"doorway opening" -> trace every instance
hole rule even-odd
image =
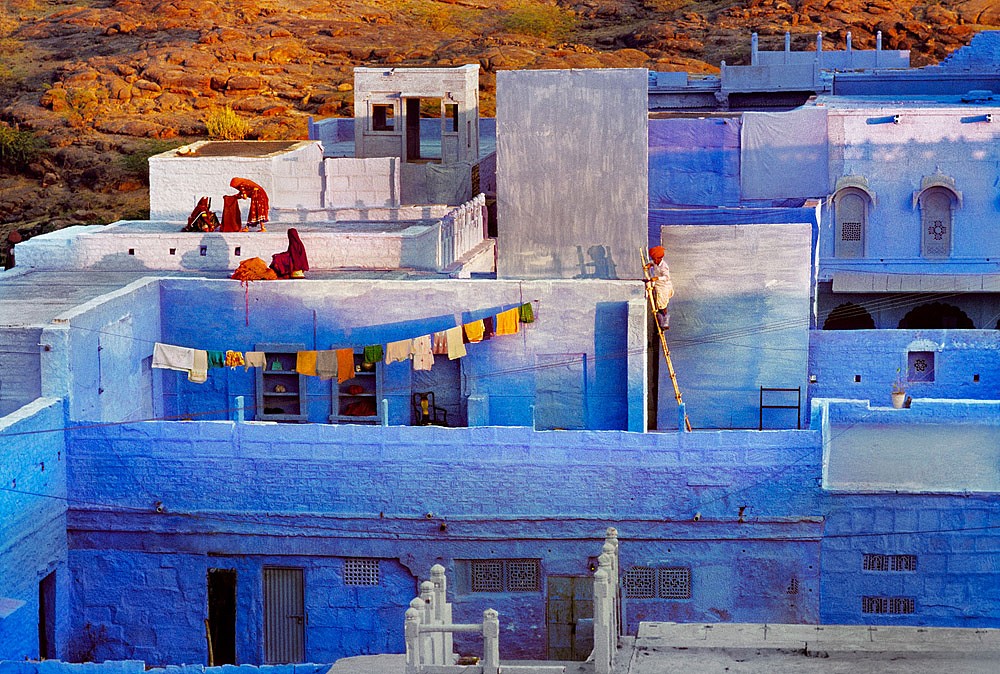
[[[236,571],[232,569],[209,569],[207,578],[208,592],[208,622],[210,651],[208,660],[210,667],[227,664],[236,665],[236,590],[237,578]]]

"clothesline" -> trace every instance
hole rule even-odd
[[[519,323],[531,323],[535,321],[532,304],[528,302],[488,317],[429,334],[382,344],[365,345],[362,352],[365,364],[402,362],[413,359],[413,370],[431,370],[435,355],[446,355],[451,361],[467,355],[466,343],[477,343],[494,337],[519,333]],[[222,367],[267,368],[266,353],[259,351],[242,352],[233,350],[220,351],[195,349],[156,342],[154,346],[152,367],[185,372],[191,383],[205,383],[209,369]],[[300,374],[319,377],[322,381],[336,378],[339,384],[355,377],[354,346],[338,349],[297,351],[295,371]]]

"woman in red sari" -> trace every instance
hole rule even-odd
[[[235,177],[230,181],[230,186],[239,192],[239,198],[250,198],[250,204],[246,222],[246,228],[259,226],[261,232],[266,231],[265,223],[269,221],[269,199],[264,189],[256,183],[246,178]]]
[[[304,278],[304,272],[309,270],[309,265],[305,249],[295,228],[289,228],[288,233],[289,246],[286,251],[273,255],[270,267],[281,279],[294,278]]]

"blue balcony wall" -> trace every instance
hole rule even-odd
[[[479,423],[532,426],[539,417],[554,420],[553,426],[644,430],[644,363],[645,315],[642,284],[634,282],[575,281],[427,281],[418,284],[404,281],[294,281],[251,284],[248,297],[236,281],[162,279],[162,342],[201,349],[250,351],[262,343],[300,344],[302,349],[358,348],[429,334],[530,302],[537,320],[521,326],[521,332],[466,346],[468,355],[461,359],[461,396],[480,396],[488,401],[486,417]],[[206,384],[190,384],[182,372],[160,372],[166,414],[199,419],[227,419],[238,395],[252,406],[255,382],[253,370],[213,369]],[[383,366],[383,398],[389,400],[389,424],[411,423],[411,362]],[[331,382],[312,377],[307,380],[308,420],[326,423],[331,410]],[[552,396],[539,402],[539,392],[553,386],[578,395]],[[554,362],[567,365],[560,370],[549,366]]]
[[[0,475],[4,481],[0,494],[0,599],[4,608],[0,615],[0,657],[18,659],[39,658],[39,583],[51,573],[55,573],[55,613],[49,612],[52,632],[50,642],[57,656],[63,656],[70,616],[70,584],[67,566],[66,516],[67,506],[67,457],[62,430],[65,424],[63,400],[41,398],[0,419]]]

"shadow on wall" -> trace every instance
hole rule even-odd
[[[128,253],[114,253],[104,256],[93,265],[93,269],[101,271],[119,271],[146,270],[150,268],[141,262],[136,256]]]
[[[586,253],[590,260],[589,262],[585,260],[582,246],[576,246],[580,273],[573,277],[579,279],[618,279],[616,265],[612,257],[610,246],[594,245],[588,248]]]

